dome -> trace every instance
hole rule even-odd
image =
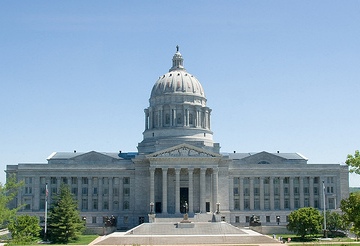
[[[160,95],[175,93],[179,93],[199,96],[201,97],[205,97],[203,88],[197,78],[196,78],[185,70],[173,70],[163,75],[158,79],[153,87],[151,94],[151,97],[162,96]]]
[[[202,97],[204,98],[205,96],[203,88],[198,79],[191,74],[187,72],[183,65],[183,57],[179,51],[179,47],[177,45],[177,51],[174,55],[172,60],[173,64],[168,73],[165,74],[159,77],[152,89],[151,98],[173,93],[191,95]]]

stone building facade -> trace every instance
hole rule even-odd
[[[50,203],[62,183],[67,183],[78,202],[79,209],[88,227],[103,227],[103,217],[116,216],[118,229],[130,228],[147,221],[149,212],[154,212],[158,218],[179,217],[184,213],[186,203],[190,219],[194,216],[217,213],[224,221],[239,225],[248,225],[251,216],[256,215],[263,225],[286,224],[288,214],[295,209],[311,206],[320,209],[338,209],[341,199],[349,197],[349,179],[347,166],[335,164],[309,164],[305,157],[297,153],[220,153],[220,145],[213,142],[213,133],[211,129],[211,109],[205,105],[207,101],[202,85],[194,76],[187,72],[183,65],[183,58],[177,46],[170,71],[159,77],[152,89],[149,107],[145,109],[145,129],[142,142],[138,143],[138,153],[106,153],[93,151],[84,153],[74,152],[55,152],[47,158],[48,163],[8,165],[6,171],[7,175],[15,174],[18,180],[25,180],[25,185],[12,205],[26,204],[20,212],[37,215],[43,219],[45,207],[45,188],[47,184]]]

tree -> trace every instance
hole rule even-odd
[[[19,189],[23,184],[23,182],[17,182],[15,175],[11,175],[8,179],[5,185],[0,184],[0,228],[4,228],[9,221],[13,218],[15,217],[16,213],[21,207],[21,206],[11,209],[9,207],[10,202],[14,199],[17,194]]]
[[[30,244],[34,242],[38,239],[40,234],[41,228],[39,224],[39,220],[36,216],[24,215],[20,215],[11,220],[8,226],[8,230],[11,232],[12,242],[12,243],[17,244]]]
[[[300,236],[303,240],[304,239],[306,235],[314,235],[318,233],[321,229],[321,223],[322,217],[319,211],[316,209],[312,207],[304,207],[290,213],[289,218],[289,222],[287,226],[287,229],[295,233]]]
[[[354,193],[350,193],[349,198],[341,200],[340,208],[343,212],[343,218],[345,222],[351,225],[350,230],[351,231],[358,237],[359,237],[360,233],[360,195],[359,191]]]
[[[333,235],[335,234],[336,236],[336,232],[340,230],[347,230],[348,228],[347,223],[343,221],[343,216],[337,212],[333,211],[334,212],[328,211],[326,211],[326,216],[327,228],[331,233]]]
[[[48,223],[49,227],[49,235],[52,242],[59,243],[67,243],[71,240],[76,240],[85,228],[84,224],[80,217],[80,214],[78,210],[77,203],[74,199],[72,195],[68,186],[62,183],[59,194],[55,199],[55,201],[49,212],[49,218]]]
[[[349,154],[347,157],[347,160],[345,162],[350,168],[349,172],[352,173],[360,174],[360,154],[359,150],[356,150],[354,156]]]

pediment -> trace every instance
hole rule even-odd
[[[109,156],[95,151],[91,151],[77,156],[72,158],[71,157],[72,161],[82,163],[80,162],[93,163],[108,163],[113,161],[114,159],[114,158]]]
[[[281,163],[285,161],[286,159],[282,157],[263,151],[249,156],[244,158],[243,157],[243,161],[249,164],[270,164]]]
[[[180,157],[184,158],[195,157],[220,157],[220,155],[188,144],[181,144],[176,146],[156,152],[146,156],[148,157],[146,158],[157,157]]]

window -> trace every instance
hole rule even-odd
[[[314,184],[318,184],[319,182],[319,177],[314,177]]]
[[[235,177],[233,181],[234,181],[234,186],[237,186],[239,183],[239,178],[237,177]]]
[[[260,200],[259,199],[255,199],[254,202],[254,209],[259,210],[260,208]]]
[[[295,209],[301,208],[300,207],[300,205],[299,198],[295,198],[294,201],[294,205]]]
[[[289,177],[285,177],[283,183],[285,184],[289,184]]]
[[[88,200],[86,199],[82,199],[82,208],[83,210],[87,210],[88,208]]]
[[[182,124],[182,115],[183,114],[179,113],[177,115],[177,124]]]
[[[294,187],[294,194],[297,194],[295,195],[299,194],[299,187]]]
[[[86,177],[82,177],[82,184],[87,185],[88,183],[88,178]]]
[[[304,187],[304,194],[309,194],[309,188],[308,187]]]
[[[236,186],[236,188],[234,188],[234,194],[235,196],[239,195],[239,190]]]
[[[190,113],[189,116],[189,123],[190,125],[194,124],[193,121],[193,114]]]
[[[278,199],[274,199],[274,208],[277,210],[281,209],[280,208],[280,200]]]
[[[165,124],[168,125],[170,124],[170,115],[167,113],[165,116]]]
[[[118,196],[119,194],[119,192],[118,188],[113,188],[113,196]]]
[[[124,196],[129,196],[130,194],[130,188],[124,188]]]
[[[289,194],[289,190],[288,187],[284,187],[284,194]]]
[[[103,209],[109,209],[109,205],[108,201],[103,201]]]
[[[123,184],[130,184],[130,178],[128,177],[124,177],[123,180]]]
[[[318,195],[318,187],[314,187],[314,195]]]
[[[240,203],[239,199],[234,199],[234,209],[236,210],[240,210]]]
[[[32,182],[32,177],[26,177],[25,180],[25,184],[31,184]]]
[[[32,187],[25,187],[25,194],[32,194]]]
[[[285,209],[289,209],[290,208],[289,199],[284,199],[284,207]]]
[[[50,183],[53,184],[57,184],[57,181],[56,177],[51,177],[50,179]]]
[[[260,193],[260,189],[257,187],[255,187],[254,190],[254,195],[259,195]]]
[[[71,184],[75,185],[76,183],[77,185],[77,177],[71,177]]]
[[[97,210],[98,208],[98,199],[93,199],[93,209]]]
[[[71,192],[73,195],[77,195],[78,191],[78,188],[77,187],[73,187],[71,188]]]
[[[62,177],[61,180],[62,183],[64,184],[68,184],[68,178],[66,177]]]
[[[248,199],[244,199],[244,209],[249,210],[250,208],[250,200]]]
[[[266,222],[269,223],[270,223],[270,216],[266,216]]]
[[[246,223],[249,223],[250,221],[250,216],[246,216],[245,219],[246,219]]]
[[[97,223],[97,217],[93,216],[92,219],[92,223],[95,224]]]
[[[128,210],[130,208],[129,203],[129,201],[124,201],[123,204],[123,208],[124,210]]]
[[[95,187],[93,189],[93,194],[96,195],[98,194],[98,189],[99,188]]]
[[[88,188],[87,187],[83,187],[82,189],[82,193],[83,195],[87,195],[88,193]]]
[[[240,219],[239,216],[235,216],[235,223],[240,223]]]

